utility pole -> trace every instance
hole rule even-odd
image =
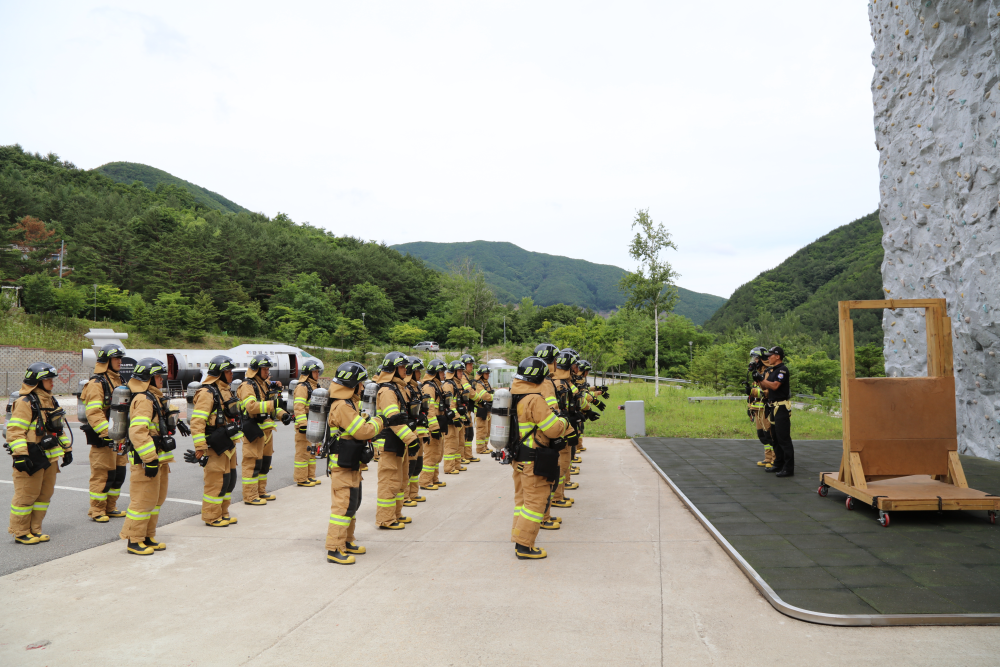
[[[97,320],[96,318],[97,302],[97,289],[98,285],[94,283],[94,291],[95,295],[94,304],[94,321],[96,324]]]
[[[59,278],[58,287],[61,288],[61,280],[63,273],[63,262],[65,241],[63,240],[61,243],[60,259],[59,270]]]
[[[504,345],[508,344],[507,343],[506,334],[506,319],[505,314],[503,319],[504,335]]]
[[[689,341],[689,345],[690,359],[693,364],[693,341]]]

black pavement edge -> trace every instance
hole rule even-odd
[[[1000,614],[871,614],[843,615],[818,612],[793,606],[783,601],[767,583],[726,539],[636,441],[633,437],[631,443],[670,487],[682,502],[744,573],[758,590],[777,611],[797,620],[826,625],[856,627],[884,626],[951,625],[989,625],[1000,624]]]

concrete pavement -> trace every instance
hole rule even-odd
[[[121,543],[102,545],[0,577],[0,597],[9,607],[0,618],[0,665],[100,665],[123,661],[157,665],[317,665],[321,664],[494,665],[706,665],[840,664],[877,660],[879,665],[993,665],[1000,653],[1000,629],[989,627],[909,628],[837,628],[803,623],[774,612],[627,440],[588,440],[575,507],[557,512],[565,519],[562,531],[542,532],[539,542],[551,555],[544,561],[516,561],[509,538],[513,503],[509,469],[485,458],[460,476],[447,476],[448,488],[426,493],[429,501],[406,511],[415,520],[404,531],[378,531],[374,525],[375,466],[367,473],[357,538],[370,551],[351,566],[327,565],[323,545],[328,516],[328,487],[283,489],[280,502],[266,508],[234,507],[241,523],[225,529],[208,529],[196,517],[177,521],[158,531],[168,550],[146,558],[127,556]]]

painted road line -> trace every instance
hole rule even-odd
[[[202,501],[196,501],[185,499],[180,499],[167,497],[165,501],[169,501],[202,506]],[[72,487],[58,486],[59,485],[53,487],[56,489],[90,493],[89,489],[85,489]],[[1,483],[13,484],[13,481],[4,480],[0,480]],[[128,497],[129,493],[122,492],[119,496]]]

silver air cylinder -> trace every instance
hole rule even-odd
[[[321,387],[314,390],[309,403],[306,436],[307,440],[315,444],[322,442],[326,433],[328,428],[329,404],[329,391]]]
[[[510,434],[511,422],[508,412],[512,402],[512,393],[507,389],[500,388],[495,391],[493,397],[493,404],[491,411],[490,445],[493,449],[498,451],[503,449],[507,446]]]
[[[128,412],[132,396],[132,393],[125,384],[115,388],[112,393],[110,411],[109,417],[108,438],[114,441],[119,441],[125,439],[127,435],[129,422],[129,417]]]
[[[378,390],[378,384],[374,382],[368,382],[365,386],[362,399],[363,403],[363,407],[370,417],[374,417],[376,414],[376,397]]]
[[[185,416],[189,424],[190,424],[192,417],[194,408],[193,407],[193,402],[195,394],[202,385],[202,382],[194,381],[188,384],[185,397],[186,399],[186,412]]]
[[[82,425],[87,423],[86,406],[82,399],[82,392],[84,387],[89,381],[87,378],[79,381],[78,390],[76,394],[77,400],[77,419]]]
[[[7,424],[12,413],[14,403],[20,396],[19,390],[14,390],[10,395],[5,410],[5,416],[0,427],[0,434],[6,441]]]

